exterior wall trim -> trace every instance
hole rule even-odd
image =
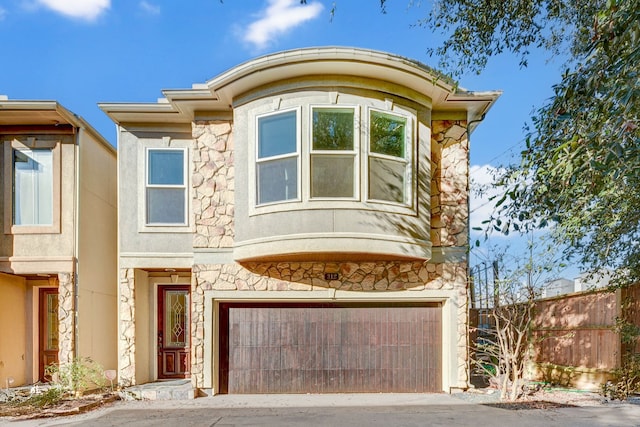
[[[67,271],[73,271],[75,266],[75,257],[71,256],[53,257],[21,257],[12,256],[8,257],[0,257],[0,271],[17,274],[57,273]]]
[[[136,252],[120,253],[120,269],[127,268],[187,268],[191,268],[193,264],[193,253],[173,253],[169,252],[165,253],[158,253],[144,252],[140,253]]]
[[[424,240],[385,235],[376,235],[360,233],[307,233],[261,239],[255,239],[236,243],[234,247],[234,259],[239,261],[283,254],[310,253],[335,253],[337,248],[344,248],[339,252],[358,253],[371,253],[373,259],[377,255],[383,254],[388,256],[413,257],[426,260],[431,259],[431,242]]]

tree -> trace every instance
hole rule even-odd
[[[617,271],[617,284],[640,282],[640,0],[481,0],[435,0],[431,14],[420,23],[431,29],[444,32],[448,37],[442,45],[430,52],[440,56],[440,65],[457,64],[451,71],[457,75],[466,70],[481,71],[490,57],[503,52],[519,54],[521,65],[525,66],[531,48],[546,48],[552,53],[567,52],[569,59],[561,81],[554,88],[554,95],[532,118],[520,164],[508,166],[497,181],[504,194],[496,200],[496,212],[487,222],[492,229],[507,233],[511,230],[522,231],[551,226],[557,243],[567,246],[566,256],[573,256],[592,270],[607,268]]]
[[[535,303],[542,294],[543,287],[551,278],[555,278],[562,265],[557,258],[557,247],[542,236],[537,237],[535,243],[532,234],[528,242],[528,254],[515,254],[507,249],[492,252],[491,257],[497,259],[492,283],[494,299],[488,303],[491,321],[490,327],[477,328],[477,341],[472,344],[473,356],[471,364],[475,371],[483,377],[488,377],[490,383],[498,389],[502,400],[515,401],[522,396],[527,382],[525,369],[531,356],[531,348],[534,343],[531,328],[534,319]]]

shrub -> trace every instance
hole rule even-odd
[[[46,375],[50,377],[52,385],[60,389],[64,392],[74,393],[77,396],[92,388],[102,388],[106,385],[106,381],[103,375],[104,370],[102,366],[90,358],[87,357],[83,358],[78,358],[69,363],[65,363],[58,365],[51,365],[46,368]]]
[[[614,379],[606,383],[601,386],[601,393],[606,397],[613,399],[623,400],[629,397],[633,393],[640,391],[640,354],[636,353],[630,353],[625,356],[621,367],[613,371]]]

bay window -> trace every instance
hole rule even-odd
[[[408,203],[407,182],[409,165],[407,148],[411,145],[408,139],[410,132],[406,117],[375,110],[370,110],[369,121],[369,151],[368,174],[368,195],[369,199],[399,203]]]
[[[311,198],[355,198],[355,162],[356,158],[354,108],[322,108],[312,108],[312,136],[310,165],[311,169]]]
[[[257,166],[257,204],[264,204],[298,199],[298,110],[291,110],[284,112],[258,117],[257,121],[258,135],[256,168]]]
[[[278,111],[268,112],[261,108],[260,113],[253,115],[255,149],[254,190],[254,205],[260,212],[269,212],[275,209],[266,205],[295,201],[303,203],[306,208],[324,208],[335,202],[334,206],[347,207],[352,202],[371,202],[392,205],[402,209],[412,206],[412,168],[414,145],[414,124],[415,112],[400,106],[393,106],[392,102],[345,96],[345,104],[301,103]],[[283,209],[298,209],[295,205]],[[388,205],[387,209],[396,209]]]

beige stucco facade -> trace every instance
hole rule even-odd
[[[499,95],[495,92],[477,93],[461,91],[448,82],[436,79],[431,70],[418,63],[384,53],[346,48],[320,48],[286,52],[257,59],[241,65],[201,85],[182,91],[165,91],[166,100],[155,104],[101,104],[101,108],[119,125],[120,237],[119,381],[123,386],[157,380],[156,351],[157,285],[190,282],[190,378],[195,389],[214,394],[219,392],[220,331],[220,304],[246,302],[316,302],[437,303],[442,313],[441,371],[443,391],[468,388],[467,336],[468,288],[467,276],[469,123],[477,123]],[[404,183],[407,194],[402,203],[384,203],[368,197],[367,126],[356,126],[353,197],[316,199],[308,184],[311,173],[310,120],[313,108],[327,108],[350,108],[364,123],[370,110],[404,118],[408,130],[407,167]],[[299,121],[299,193],[290,203],[256,204],[257,118],[281,111],[295,111]],[[145,224],[144,153],[147,148],[188,148],[188,220],[180,226],[153,227]]]
[[[55,357],[62,363],[81,357],[90,357],[106,368],[116,368],[117,273],[116,228],[116,150],[84,121],[55,102],[47,101],[17,101],[2,99],[0,103],[0,140],[3,145],[0,156],[3,165],[2,186],[4,193],[0,218],[3,236],[0,240],[0,291],[3,300],[20,283],[20,298],[12,303],[12,309],[19,313],[13,322],[3,322],[2,335],[11,334],[13,346],[0,346],[0,360],[13,357],[13,353],[21,355],[21,366],[14,364],[0,375],[13,376],[16,386],[36,382],[41,376],[43,322],[58,322],[48,327],[58,336],[52,338],[51,345],[57,349]],[[15,150],[52,150],[52,222],[47,225],[15,225],[13,217],[13,154]],[[55,316],[43,321],[40,289],[51,289],[57,296]]]

